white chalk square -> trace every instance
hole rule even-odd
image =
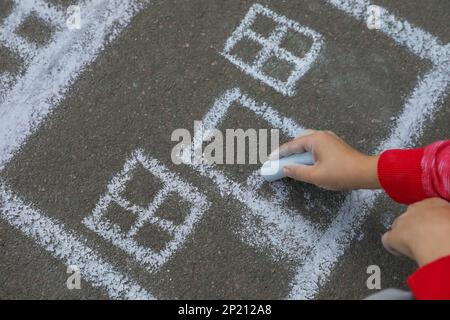
[[[241,23],[226,42],[222,55],[243,71],[256,79],[260,80],[280,93],[287,96],[291,96],[295,95],[295,89],[298,81],[310,70],[321,50],[323,42],[322,36],[317,32],[283,16],[279,15],[259,4],[255,4],[251,8]],[[299,57],[280,46],[288,32],[296,32],[312,40],[311,48],[303,57]],[[249,62],[244,60],[232,51],[243,41],[252,41],[260,45],[261,48],[254,58]],[[282,60],[292,65],[291,70],[283,70],[283,77],[268,74],[264,67],[270,58],[275,59]],[[268,36],[263,35],[251,29],[258,16],[263,16],[273,21],[276,26]]]
[[[208,199],[195,188],[181,179],[156,160],[145,154],[142,150],[137,150],[125,164],[121,172],[115,176],[107,187],[108,191],[101,198],[90,216],[82,221],[87,227],[115,245],[133,257],[150,272],[156,272],[184,242],[197,223],[209,207]],[[124,197],[123,192],[127,184],[134,178],[135,169],[140,165],[162,183],[162,187],[158,190],[147,207],[134,204]],[[164,205],[174,193],[179,196],[189,206],[187,215],[181,224],[177,224],[170,220],[157,215],[158,210],[164,210]],[[137,235],[144,227],[152,226],[169,236],[169,238],[159,251],[144,245],[135,239]],[[135,215],[136,219],[127,231],[123,230],[116,224],[106,217],[109,208],[112,204],[120,206],[124,210]],[[155,234],[156,239],[163,236]]]

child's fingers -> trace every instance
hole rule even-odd
[[[300,165],[290,165],[292,166],[287,166],[283,168],[283,172],[285,176],[289,177],[296,180],[306,182],[306,183],[317,184],[314,180],[314,176],[315,168],[314,166]]]
[[[408,211],[397,217],[393,222],[390,230],[385,233],[382,237],[382,243],[386,250],[392,254],[397,256],[401,256],[403,255],[408,257],[413,258],[411,251],[407,244],[408,242],[405,238],[405,225],[404,221],[407,217],[406,215]]]
[[[275,160],[297,153],[301,153],[312,150],[312,143],[313,137],[311,133],[310,134],[303,136],[291,141],[284,144],[270,154],[268,158],[270,160]]]
[[[398,256],[406,256],[410,258],[414,259],[413,255],[411,251],[405,238],[405,234],[401,227],[397,226],[401,223],[397,223],[396,225],[393,225],[391,230],[385,233],[382,237],[382,243],[386,250],[392,254]]]
[[[300,131],[299,131],[296,137],[297,138],[298,138],[310,135],[316,132],[316,130],[310,129],[305,129]]]
[[[384,248],[390,253],[396,256],[400,256],[403,254],[400,254],[397,250],[393,249],[392,240],[392,235],[391,231],[387,231],[382,237],[382,243]]]

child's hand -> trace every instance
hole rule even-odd
[[[284,167],[284,174],[294,179],[314,184],[323,188],[331,190],[362,189],[373,189],[380,188],[377,172],[378,157],[367,156],[359,152],[351,147],[333,133],[329,131],[320,131],[308,130],[296,139],[283,145],[270,156],[271,159],[282,157],[292,154],[310,151],[313,155],[316,163],[312,166],[294,165]]]
[[[450,204],[446,201],[439,198],[432,198],[410,205],[405,213],[398,217],[394,222],[391,230],[385,233],[382,238],[382,242],[386,249],[392,253],[405,255],[415,260],[419,266],[423,266],[440,258],[450,255]]]

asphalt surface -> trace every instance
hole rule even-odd
[[[367,29],[364,24],[321,1],[258,1],[278,13],[320,32],[324,36],[325,46],[316,63],[300,81],[295,96],[287,97],[240,71],[220,54],[226,41],[254,2],[250,1],[171,1],[155,1],[139,13],[122,32],[82,74],[72,87],[61,104],[32,136],[0,175],[21,197],[87,240],[90,245],[159,298],[176,299],[284,299],[289,293],[296,265],[287,256],[276,260],[267,248],[257,248],[242,240],[238,235],[247,208],[230,196],[221,196],[212,182],[185,165],[175,166],[171,161],[171,133],[179,127],[193,131],[193,121],[202,119],[215,100],[227,90],[238,87],[256,100],[276,106],[278,111],[306,127],[332,130],[358,149],[371,153],[390,133],[393,118],[400,112],[406,99],[430,65],[397,45],[381,33]],[[151,274],[131,257],[84,226],[81,220],[89,216],[114,175],[120,171],[132,152],[140,147],[204,193],[211,205],[186,242],[158,272]],[[366,288],[367,266],[375,264],[382,269],[382,287],[406,288],[405,279],[415,268],[414,262],[392,256],[381,248],[380,238],[390,221],[405,209],[383,196],[378,201],[352,243],[339,259],[329,277],[321,286],[316,299],[360,299],[374,292]],[[69,298],[108,299],[106,292],[83,280],[81,290],[67,290],[66,285],[66,266],[0,218],[0,298],[61,299]],[[424,1],[416,0],[388,1],[380,0],[375,3],[386,7],[392,12],[436,36],[445,44],[449,41],[450,2],[443,0]],[[328,192],[305,184],[287,181],[290,192],[286,207],[300,211],[321,230],[330,225],[347,193]],[[411,144],[417,146],[450,137],[450,103],[447,99],[433,118],[429,120],[420,140]],[[270,128],[265,122],[242,108],[235,108],[222,124],[222,128]],[[143,204],[149,203],[159,186],[143,174],[127,188],[127,197]],[[222,170],[242,183],[256,166],[221,166]],[[0,70],[17,70],[14,55],[0,48]],[[161,209],[167,213],[175,213],[174,219],[180,219],[186,210],[184,202],[174,201]],[[166,239],[162,236],[151,239],[155,247],[161,246]],[[8,2],[0,1],[0,20],[8,8]],[[37,42],[44,41],[49,30],[34,36]],[[33,26],[25,26],[21,32],[33,34]],[[294,50],[308,45],[301,42],[292,44]],[[269,192],[267,186],[259,192],[264,196]],[[244,48],[240,55],[251,54]]]

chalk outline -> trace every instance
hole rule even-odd
[[[0,217],[11,225],[19,230],[28,237],[34,240],[35,243],[68,266],[75,265],[80,268],[82,279],[90,282],[94,287],[101,288],[105,288],[108,295],[114,299],[137,299],[142,300],[155,299],[151,294],[133,281],[127,276],[115,270],[113,266],[107,262],[95,251],[90,248],[85,244],[86,240],[77,236],[76,235],[54,219],[47,216],[40,211],[34,208],[13,194],[3,181],[0,181]]]
[[[438,106],[439,102],[445,99],[446,94],[445,90],[448,85],[448,77],[442,73],[448,71],[448,46],[441,45],[439,39],[410,25],[406,21],[402,23],[409,25],[412,35],[418,30],[432,41],[425,41],[430,44],[435,40],[438,45],[438,52],[430,50],[418,50],[408,42],[408,35],[404,33],[405,39],[396,38],[394,33],[387,30],[381,30],[398,44],[405,46],[419,57],[433,61],[435,65],[432,72],[425,76],[423,82],[418,85],[408,101],[412,103],[407,103],[402,114],[398,117],[396,129],[392,130],[391,137],[381,144],[378,150],[390,147],[407,145],[413,140],[420,136],[421,130],[414,132],[411,128],[422,128],[422,124],[430,117]],[[313,265],[323,267],[323,272],[312,272],[307,274],[312,277],[304,290],[296,290],[302,285],[301,281],[294,284],[289,298],[312,298],[318,289],[319,283],[330,272],[336,261],[325,262],[317,255],[315,261],[312,261]],[[368,1],[327,0],[330,4],[362,21],[363,21]],[[346,243],[350,242],[354,235],[351,230],[345,228],[336,234],[328,237],[333,240],[330,244],[330,251],[335,252],[334,256],[335,260],[340,256],[347,245],[340,245],[335,241],[339,238]],[[18,148],[35,129],[48,113],[48,108],[44,108],[43,117],[32,118],[32,113],[28,114],[27,120],[36,120],[24,134],[21,139],[14,139],[17,145],[16,149],[10,152],[16,152]],[[359,195],[366,201],[359,201],[362,207],[364,203],[373,203],[379,193],[369,192],[369,196],[364,192],[353,192],[349,198],[358,199]],[[431,99],[424,110],[418,108],[419,112],[415,113],[417,102],[423,94]],[[356,217],[348,217],[350,211],[342,209],[339,216],[346,223]],[[433,87],[434,80],[440,76],[447,86],[438,88]],[[68,82],[66,86],[60,89],[59,100],[69,85],[75,78],[74,75]],[[361,224],[368,212],[362,211],[363,215],[353,222],[357,225]],[[400,120],[412,118],[411,123],[419,125],[409,127]],[[399,21],[392,15],[387,12],[386,16],[394,21]],[[58,104],[57,98],[52,104],[52,108]],[[303,273],[301,267],[297,274]],[[5,165],[3,160],[0,165]],[[333,251],[336,246],[338,251]],[[303,272],[309,271],[304,268]],[[396,140],[396,136],[401,137]]]
[[[14,4],[13,10],[3,22],[0,31],[0,42],[1,42],[20,56],[24,60],[29,63],[35,57],[35,53],[39,52],[39,48],[34,43],[30,42],[18,35],[17,28],[29,17],[33,14],[45,21],[50,26],[61,32],[61,30],[65,21],[65,13],[57,7],[48,4],[48,3],[41,0],[26,0],[24,1],[15,1]]]
[[[37,45],[24,39],[22,36],[18,35],[17,30],[26,19],[32,15],[34,15],[46,22],[51,27],[55,28],[55,31],[61,31],[64,21],[64,12],[58,8],[47,4],[41,0],[28,0],[24,1],[18,1],[14,2],[14,6],[11,13],[7,16],[1,25],[0,32],[0,43],[14,53],[18,55],[22,62],[21,70],[23,70],[27,68],[39,50]],[[0,89],[2,90],[1,86],[6,89],[12,85],[15,77],[8,73],[0,74]],[[2,92],[0,91],[0,103],[2,96]],[[50,43],[53,41],[50,38]]]
[[[381,143],[375,152],[380,152],[386,149],[398,147],[405,147],[420,136],[427,117],[431,117],[440,102],[444,100],[447,94],[446,90],[450,82],[450,45],[443,45],[437,38],[404,20],[399,20],[382,7],[370,5],[369,1],[361,0],[327,0],[330,4],[360,20],[365,20],[368,6],[380,8],[381,26],[381,31],[399,45],[405,47],[420,58],[430,60],[434,65],[431,71],[422,78],[412,92],[403,109],[395,122],[396,126],[391,132],[390,137]],[[354,227],[362,224],[366,215],[373,206],[378,196],[383,193],[379,191],[358,190],[351,193],[345,200],[337,215],[311,251],[296,270],[296,275],[292,283],[289,298],[298,299],[304,299],[313,298],[318,291],[320,286],[326,281],[326,276],[330,274],[334,265],[355,236]],[[244,197],[239,194],[244,191],[237,189],[238,184],[211,167],[204,165],[196,168],[202,175],[209,176],[215,182],[221,193],[227,192],[232,195],[233,191],[228,189],[234,187],[234,197],[245,205],[247,201],[254,204],[254,200],[249,193]],[[253,187],[258,187],[260,182],[253,175],[247,180],[247,184],[253,184]],[[210,115],[203,120],[209,121],[214,120],[217,124],[225,115],[220,113],[220,119],[215,119]],[[222,104],[220,96],[217,101]],[[285,241],[282,245],[287,246]]]
[[[210,206],[205,196],[194,187],[169,170],[157,160],[150,156],[141,149],[137,149],[125,163],[122,171],[115,176],[107,187],[107,193],[101,197],[90,216],[86,217],[83,221],[84,225],[133,257],[151,273],[158,271],[179,248],[193,230]],[[162,183],[162,187],[156,194],[146,208],[131,203],[124,197],[123,193],[128,182],[132,180],[134,173],[139,164]],[[168,220],[154,216],[162,204],[175,194],[179,195],[184,201],[190,204],[190,211],[184,219],[184,223],[177,225]],[[161,251],[155,251],[140,244],[134,239],[137,233],[146,224],[155,225],[167,232],[172,238]],[[116,203],[122,208],[135,215],[137,219],[128,232],[124,232],[118,225],[111,222],[105,216],[111,203]]]
[[[25,143],[27,139],[59,104],[63,98],[65,93],[78,77],[84,67],[92,62],[107,43],[112,41],[137,13],[149,4],[150,0],[83,0],[79,4],[83,11],[83,25],[81,30],[72,31],[62,28],[55,33],[50,43],[38,51],[32,52],[37,48],[17,38],[16,47],[12,41],[8,44],[25,59],[26,70],[23,76],[17,79],[9,91],[0,98],[0,170],[4,169],[13,156]],[[87,245],[84,239],[77,238],[63,224],[28,206],[13,194],[5,183],[0,183],[0,216],[11,225],[33,239],[37,244],[67,265],[77,263],[83,279],[87,280],[95,287],[104,288],[111,299],[154,299],[155,297],[108,263]],[[38,0],[27,0],[14,7],[10,15],[16,15],[15,19],[22,19],[29,11],[30,5],[44,20],[53,18],[49,3]],[[3,35],[15,36],[14,29],[3,29]],[[59,14],[54,13],[57,20],[56,26],[61,23]],[[12,215],[8,206],[16,208]],[[61,238],[49,236],[59,234]],[[72,252],[72,244],[77,251]],[[2,84],[6,84],[4,76]]]
[[[240,232],[240,236],[247,242],[257,247],[271,248],[274,260],[287,256],[291,258],[295,257],[299,259],[307,252],[311,250],[314,242],[318,240],[318,229],[310,222],[301,215],[298,211],[284,208],[280,204],[286,194],[281,193],[279,197],[275,196],[271,199],[264,198],[256,194],[264,181],[256,171],[249,176],[245,185],[238,183],[216,168],[215,164],[198,163],[189,158],[183,158],[182,161],[204,176],[213,180],[222,196],[231,195],[250,210],[243,217],[243,226],[247,232]],[[276,128],[280,129],[283,133],[292,138],[302,129],[295,121],[282,115],[267,103],[260,103],[252,99],[238,88],[234,88],[226,91],[216,99],[213,105],[202,119],[203,130],[195,135],[192,145],[193,153],[196,154],[202,143],[210,140],[213,129],[217,128],[225,118],[231,107],[237,106],[251,111]]]
[[[406,21],[400,19],[389,13],[387,9],[377,6],[380,10],[380,15],[382,19],[380,31],[400,46],[405,47],[411,52],[424,60],[428,60],[434,64],[431,70],[419,80],[396,120],[395,125],[389,137],[376,148],[375,153],[381,152],[385,149],[407,147],[420,137],[427,118],[431,118],[441,102],[446,99],[450,82],[450,46],[442,44],[439,39]],[[378,197],[383,192],[377,191],[359,190],[351,193],[346,199],[337,216],[302,265],[297,268],[288,298],[293,299],[312,299],[327,279],[338,259],[344,252],[356,235],[354,229],[361,226]],[[365,21],[367,8],[373,5],[367,0],[326,0],[329,4],[361,21]]]
[[[294,96],[297,83],[310,69],[315,62],[320,52],[323,45],[323,38],[319,33],[294,21],[282,16],[259,4],[254,4],[239,25],[227,40],[222,55],[244,72],[268,85],[277,91],[287,96]],[[309,51],[304,57],[300,58],[296,56],[280,46],[285,37],[290,29],[311,39],[313,42]],[[283,81],[275,78],[267,74],[263,71],[264,64],[272,57],[285,61],[295,66],[287,80]],[[253,63],[249,64],[245,62],[237,56],[230,53],[240,41],[248,39],[261,45],[262,47]],[[267,38],[252,30],[251,27],[259,15],[265,16],[278,24],[274,31]]]

